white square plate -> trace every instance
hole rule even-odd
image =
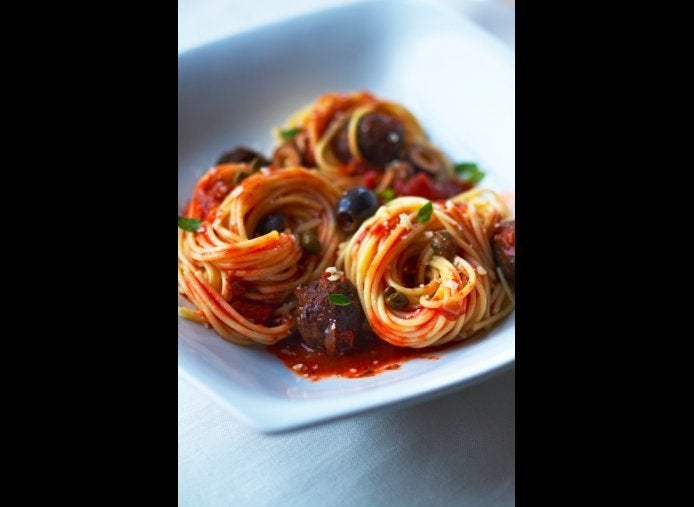
[[[242,143],[270,155],[273,142],[270,128],[281,125],[292,112],[326,92],[366,89],[381,97],[399,102],[412,111],[434,142],[455,161],[476,160],[488,174],[481,185],[500,191],[513,191],[515,179],[515,144],[514,55],[480,28],[441,7],[423,2],[388,1],[352,4],[307,15],[255,29],[179,54],[179,212],[190,196],[196,181],[224,151]],[[282,431],[362,411],[436,395],[468,385],[513,364],[515,357],[515,318],[513,314],[484,338],[439,352],[440,361],[410,360],[399,369],[360,379],[329,378],[313,383],[296,375],[263,348],[247,348],[228,343],[206,328],[180,318],[178,347],[179,371],[244,421],[264,432]]]

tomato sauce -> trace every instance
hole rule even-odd
[[[465,298],[461,300],[450,300],[445,302],[441,307],[441,313],[447,320],[452,321],[457,320],[464,315],[467,310],[468,302],[468,298]]]
[[[393,185],[394,190],[397,196],[417,196],[432,200],[446,199],[459,194],[475,186],[470,182],[454,178],[440,182],[434,181],[427,173],[420,172],[406,180],[396,180]]]
[[[318,98],[312,109],[309,122],[313,124],[317,138],[323,134],[331,121],[335,118],[336,113],[346,111],[354,107],[368,104],[376,102],[376,98],[368,92],[364,91],[360,91],[353,94],[339,94],[331,93],[325,94]]]
[[[186,216],[203,220],[209,220],[218,207],[235,185],[228,177],[226,180],[219,168],[223,166],[217,166],[212,170],[205,174],[198,183],[193,193],[193,196],[186,209]]]
[[[369,170],[363,174],[363,184],[365,188],[370,189],[375,189],[377,186],[382,175],[376,170]]]
[[[383,169],[369,163],[369,161],[352,158],[348,163],[339,165],[339,169],[342,174],[349,175],[362,175],[362,184],[368,188],[375,188],[377,185],[384,172]]]
[[[348,378],[356,378],[369,377],[388,370],[395,370],[400,368],[401,363],[417,358],[433,360],[440,359],[434,353],[457,344],[455,343],[417,349],[398,347],[394,346],[370,333],[369,337],[363,337],[361,347],[348,353],[332,356],[323,351],[312,349],[303,343],[299,335],[295,334],[286,339],[267,347],[269,351],[278,357],[282,363],[298,375],[309,379],[314,382],[321,379],[334,376]]]
[[[249,300],[244,298],[234,298],[231,303],[232,307],[245,318],[257,324],[268,325],[271,315],[282,305]]]
[[[388,235],[391,231],[395,229],[398,224],[400,220],[400,216],[390,216],[387,220],[383,221],[379,221],[372,225],[368,230],[370,234],[378,236],[384,236]]]

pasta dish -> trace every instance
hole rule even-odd
[[[198,182],[178,224],[178,289],[192,304],[179,307],[179,315],[211,328],[222,338],[239,345],[266,344],[296,373],[314,380],[332,374],[350,377],[369,375],[398,366],[397,361],[471,338],[490,329],[513,311],[515,274],[515,223],[510,205],[495,191],[478,186],[484,175],[475,162],[454,163],[430,142],[415,117],[404,107],[363,91],[343,94],[327,93],[291,116],[286,124],[276,130],[277,144],[270,158],[247,147],[238,147],[222,155]]]

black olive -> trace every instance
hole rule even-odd
[[[400,157],[404,143],[404,126],[401,121],[385,114],[377,113],[370,113],[363,116],[359,121],[357,132],[357,144],[364,159],[372,164],[383,167],[387,162]]]
[[[315,230],[308,230],[300,233],[299,238],[300,245],[304,251],[312,255],[316,255],[321,253],[322,247]]]
[[[356,187],[348,190],[344,193],[338,203],[337,210],[337,222],[341,229],[346,232],[351,232],[357,229],[364,220],[374,214],[378,208],[378,198],[374,192],[362,187]]]
[[[285,229],[286,217],[283,213],[273,213],[263,217],[258,223],[255,229],[254,237],[258,237],[269,233],[276,230],[276,231],[280,232]]]
[[[271,163],[259,153],[251,149],[239,145],[238,147],[226,152],[217,160],[216,165],[228,163],[247,163],[252,161],[256,158],[260,159],[261,166],[267,166]]]
[[[453,237],[446,231],[438,231],[433,234],[432,242],[432,246],[434,253],[449,260],[453,258],[456,250],[456,246]]]
[[[404,294],[397,292],[394,288],[389,286],[384,292],[386,306],[392,309],[403,309],[407,307],[409,303],[408,298]]]

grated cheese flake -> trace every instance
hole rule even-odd
[[[330,274],[330,275],[327,279],[330,281],[336,281],[340,279],[344,274],[344,273],[333,266],[326,268],[325,272]]]
[[[407,230],[411,230],[412,228],[412,224],[409,217],[406,213],[401,213],[399,216],[399,225],[406,229]]]
[[[451,279],[445,281],[444,284],[444,285],[453,291],[457,291],[459,286],[459,284],[455,281]]]
[[[292,368],[296,371],[301,371],[304,365],[301,363],[296,363]]]

